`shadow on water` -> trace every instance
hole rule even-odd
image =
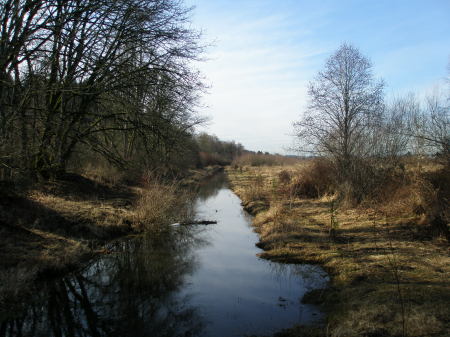
[[[188,296],[180,297],[178,291],[183,285],[185,275],[194,271],[196,265],[192,250],[203,243],[180,230],[162,233],[158,238],[145,236],[138,239],[120,242],[113,247],[115,252],[94,262],[81,271],[58,280],[54,280],[44,283],[30,302],[22,304],[19,314],[9,313],[9,320],[6,313],[2,313],[5,319],[0,323],[0,336],[7,336],[168,336],[181,336],[198,335],[202,328],[202,321],[199,317],[196,308],[190,305]]]
[[[197,200],[194,206],[198,217],[219,221],[217,225],[207,226],[172,226],[164,232],[117,242],[108,248],[114,252],[93,261],[82,270],[56,280],[48,280],[35,289],[35,295],[26,302],[18,303],[14,310],[0,310],[0,336],[72,336],[76,337],[135,336],[173,337],[180,336],[242,336],[248,334],[270,334],[298,323],[303,324],[321,321],[321,313],[315,307],[300,303],[306,291],[326,286],[329,277],[317,266],[280,264],[257,258],[256,254],[261,251],[255,245],[257,238],[250,225],[251,217],[242,210],[239,199],[229,190],[225,175],[219,173],[199,188]]]

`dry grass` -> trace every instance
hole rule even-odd
[[[139,198],[136,204],[135,221],[145,228],[149,229],[153,226],[159,226],[167,222],[167,219],[170,215],[170,211],[174,208],[176,201],[176,186],[153,184],[142,190],[140,192]]]
[[[273,154],[251,153],[246,153],[232,161],[232,165],[240,167],[245,166],[276,166],[295,165],[304,160],[296,157],[290,157],[279,155]]]
[[[332,282],[327,290],[315,291],[306,296],[305,301],[321,304],[328,315],[327,327],[320,334],[330,336],[446,336],[450,328],[450,281],[450,259],[447,239],[431,230],[432,224],[423,221],[423,216],[411,211],[410,193],[402,192],[403,197],[396,196],[396,210],[391,201],[372,205],[364,204],[356,208],[339,208],[333,212],[334,195],[304,199],[286,193],[279,187],[284,184],[279,179],[281,171],[287,170],[294,173],[303,168],[293,167],[254,167],[241,170],[227,169],[233,188],[247,206],[261,201],[265,206],[257,210],[253,225],[260,236],[259,246],[264,249],[262,257],[281,262],[312,263],[321,265],[332,275]],[[310,334],[306,330],[298,328],[283,332],[282,336],[297,336]],[[249,189],[254,188],[255,177],[262,177],[263,182],[257,195]],[[411,192],[410,187],[403,187]]]
[[[164,182],[157,176],[146,176],[141,187],[131,187],[123,185],[113,185],[110,180],[107,184],[75,175],[67,175],[64,179],[35,186],[27,191],[18,191],[11,187],[0,189],[0,307],[7,301],[15,299],[19,293],[26,295],[28,285],[40,277],[50,274],[59,274],[76,267],[95,254],[106,252],[102,247],[105,242],[137,231],[148,230],[170,221],[174,214],[187,214],[186,194],[179,194],[179,184]]]
[[[111,165],[105,161],[100,161],[95,164],[91,163],[85,164],[81,170],[82,175],[100,183],[112,186],[116,186],[126,180],[126,174],[115,167]]]
[[[181,188],[181,183],[176,181],[167,182],[163,182],[161,178],[154,172],[149,172],[143,180],[143,188],[139,189],[138,197],[135,204],[134,211],[134,223],[141,228],[145,230],[157,230],[165,225],[176,222],[182,222],[192,217],[190,205],[192,196],[188,191]]]

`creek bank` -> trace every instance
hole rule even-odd
[[[383,216],[368,208],[339,209],[332,213],[332,201],[326,198],[314,199],[286,198],[280,193],[279,172],[292,168],[280,167],[245,167],[238,170],[227,168],[227,172],[233,191],[240,197],[245,208],[255,215],[252,225],[259,236],[258,247],[264,250],[260,257],[278,262],[319,264],[328,272],[331,278],[330,288],[313,291],[305,295],[303,302],[318,304],[327,315],[327,329],[316,327],[298,327],[284,331],[276,336],[401,336],[405,330],[408,336],[445,336],[450,329],[449,315],[450,285],[447,277],[450,273],[450,257],[448,253],[448,244],[444,238],[428,236],[425,227],[417,225],[417,217],[399,212],[393,216]],[[334,236],[330,235],[330,223],[335,223]],[[423,321],[434,322],[425,326]]]
[[[257,200],[255,201],[249,200],[245,201],[242,201],[242,205],[244,210],[250,214],[250,215],[255,216],[259,213],[268,210],[269,206],[268,202],[265,200]]]
[[[136,221],[136,205],[143,189],[142,187],[119,184],[104,184],[79,175],[68,174],[58,180],[49,181],[24,188],[19,188],[12,183],[0,182],[0,307],[6,308],[8,301],[15,301],[19,295],[26,296],[32,284],[40,279],[62,275],[81,266],[88,260],[99,254],[109,252],[104,247],[106,243],[125,236],[140,233],[143,229]],[[188,172],[181,185],[186,189],[195,189],[196,184],[220,171],[217,167],[206,168]]]
[[[279,264],[257,258],[256,254],[261,251],[253,245],[258,239],[250,225],[251,219],[242,209],[239,198],[228,188],[228,182],[222,173],[203,183],[196,195],[193,209],[194,219],[215,219],[218,225],[210,226],[170,226],[162,228],[158,231],[121,239],[106,245],[110,254],[104,254],[92,260],[81,268],[60,278],[48,278],[34,285],[34,292],[26,299],[19,299],[0,314],[0,325],[7,332],[7,336],[26,335],[63,335],[68,331],[75,335],[97,336],[124,335],[159,336],[202,336],[219,337],[260,335],[274,332],[297,323],[317,322],[321,320],[322,314],[316,306],[298,303],[307,290],[325,287],[329,278],[322,269],[316,266]],[[175,217],[181,213],[175,212]]]
[[[188,187],[192,187],[202,183],[215,175],[224,171],[224,166],[214,165],[210,166],[200,169],[194,169],[188,170],[187,175],[181,181],[181,186]]]

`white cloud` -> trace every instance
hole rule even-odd
[[[218,35],[213,36],[217,41],[207,57],[209,61],[199,66],[212,86],[209,94],[203,99],[208,108],[203,111],[213,119],[205,129],[223,139],[232,140],[243,143],[246,148],[280,153],[291,144],[292,122],[298,119],[307,99],[305,94],[307,79],[313,76],[309,62],[311,58],[324,51],[320,49],[316,50],[304,43],[290,44],[293,38],[305,35],[307,31],[292,31],[286,34],[284,28],[288,18],[280,15],[272,15],[251,21],[229,18],[213,24],[211,30]],[[232,27],[228,26],[232,22]]]

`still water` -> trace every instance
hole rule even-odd
[[[318,267],[307,265],[293,265],[274,263],[258,258],[259,249],[254,246],[258,239],[251,227],[251,217],[242,210],[239,199],[228,187],[224,176],[219,174],[201,188],[195,206],[197,219],[218,221],[213,225],[173,226],[163,233],[115,243],[110,247],[113,253],[93,261],[85,269],[62,278],[44,283],[36,292],[35,296],[25,303],[19,303],[10,314],[0,319],[0,336],[90,336],[153,336],[158,337],[187,336],[226,337],[252,335],[267,335],[296,324],[305,324],[320,321],[323,317],[316,307],[300,303],[303,296],[308,290],[325,287],[328,281],[326,273]]]

